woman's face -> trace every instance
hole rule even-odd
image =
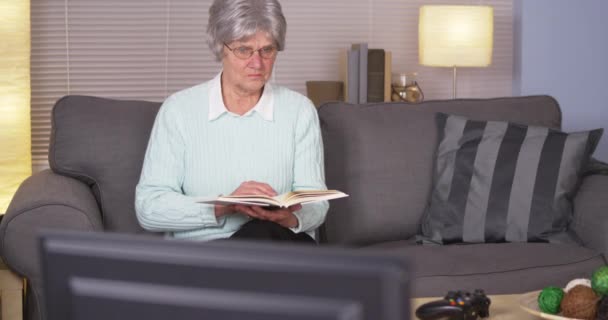
[[[271,76],[274,63],[276,59],[276,54],[270,58],[262,58],[258,50],[264,48],[268,51],[275,47],[274,42],[267,32],[258,31],[256,34],[248,38],[227,43],[224,47],[223,68],[223,79],[230,87],[235,87],[241,92],[254,94],[260,92]],[[230,49],[235,50],[247,50],[247,48],[254,49],[253,55],[246,59],[242,59],[236,56]]]

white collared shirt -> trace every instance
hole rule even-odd
[[[242,116],[229,111],[226,107],[223,100],[221,82],[222,71],[215,78],[210,81],[209,104],[208,120],[212,121],[220,117],[222,114],[227,113],[238,117]],[[272,84],[266,83],[263,89],[263,93],[255,106],[241,117],[249,116],[254,112],[259,113],[264,120],[273,121],[274,101]]]

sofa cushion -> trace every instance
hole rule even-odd
[[[52,129],[49,154],[50,167],[54,172],[76,178],[83,181],[91,186],[99,203],[105,229],[110,231],[139,232],[143,231],[136,219],[134,205],[135,187],[139,179],[144,156],[151,129],[160,103],[140,101],[125,101],[83,96],[67,96],[57,102],[52,113]]]
[[[530,243],[470,244],[466,245],[432,246],[413,245],[411,241],[395,241],[365,247],[364,250],[368,250],[406,257],[411,263],[413,270],[413,294],[418,297],[442,296],[449,290],[465,290],[472,291],[478,288],[485,289],[488,294],[501,294],[518,293],[541,289],[546,286],[553,285],[563,287],[573,278],[589,278],[595,269],[605,264],[602,255],[589,249],[575,245],[564,244]]]
[[[326,103],[319,108],[325,155],[325,167],[327,187],[347,192],[351,197],[332,201],[325,225],[325,239],[331,243],[362,244],[388,240],[406,239],[417,234],[419,221],[429,198],[432,179],[432,170],[437,140],[435,113],[442,112],[461,115],[478,120],[498,120],[560,128],[561,114],[556,101],[547,95],[526,97],[487,99],[470,99],[423,102],[419,104],[390,103],[358,105],[336,102]]]
[[[528,126],[500,121],[474,121],[464,117],[437,113],[438,133],[440,137],[435,165],[434,184],[430,204],[422,220],[422,240],[442,244],[456,243],[549,241],[553,242],[574,241],[565,235],[572,217],[572,200],[584,169],[602,134],[602,129],[585,132],[565,133],[544,127]]]

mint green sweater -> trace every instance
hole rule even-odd
[[[232,193],[242,182],[251,180],[268,183],[279,194],[290,191],[308,189],[325,189],[322,142],[316,109],[307,98],[288,89],[267,84],[257,106],[250,112],[242,116],[225,111],[218,114],[217,110],[224,110],[218,76],[213,80],[179,92],[169,97],[162,106],[156,118],[147,149],[140,179],[136,189],[136,211],[139,222],[144,229],[164,233],[175,238],[201,240],[226,238],[230,236],[251,218],[239,213],[228,214],[216,219],[213,206],[194,202],[194,197],[206,197]],[[299,227],[291,229],[295,232],[306,232],[314,237],[314,230],[323,223],[328,207],[327,201],[304,205],[296,214]]]

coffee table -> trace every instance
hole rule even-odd
[[[523,310],[519,305],[519,302],[523,294],[511,294],[507,295],[491,295],[487,296],[491,299],[490,312],[490,317],[485,319],[494,320],[538,320],[540,318]],[[437,297],[431,298],[416,298],[412,299],[412,307],[411,311],[412,315],[411,319],[418,319],[415,315],[415,310],[420,306],[425,303],[441,299]]]

